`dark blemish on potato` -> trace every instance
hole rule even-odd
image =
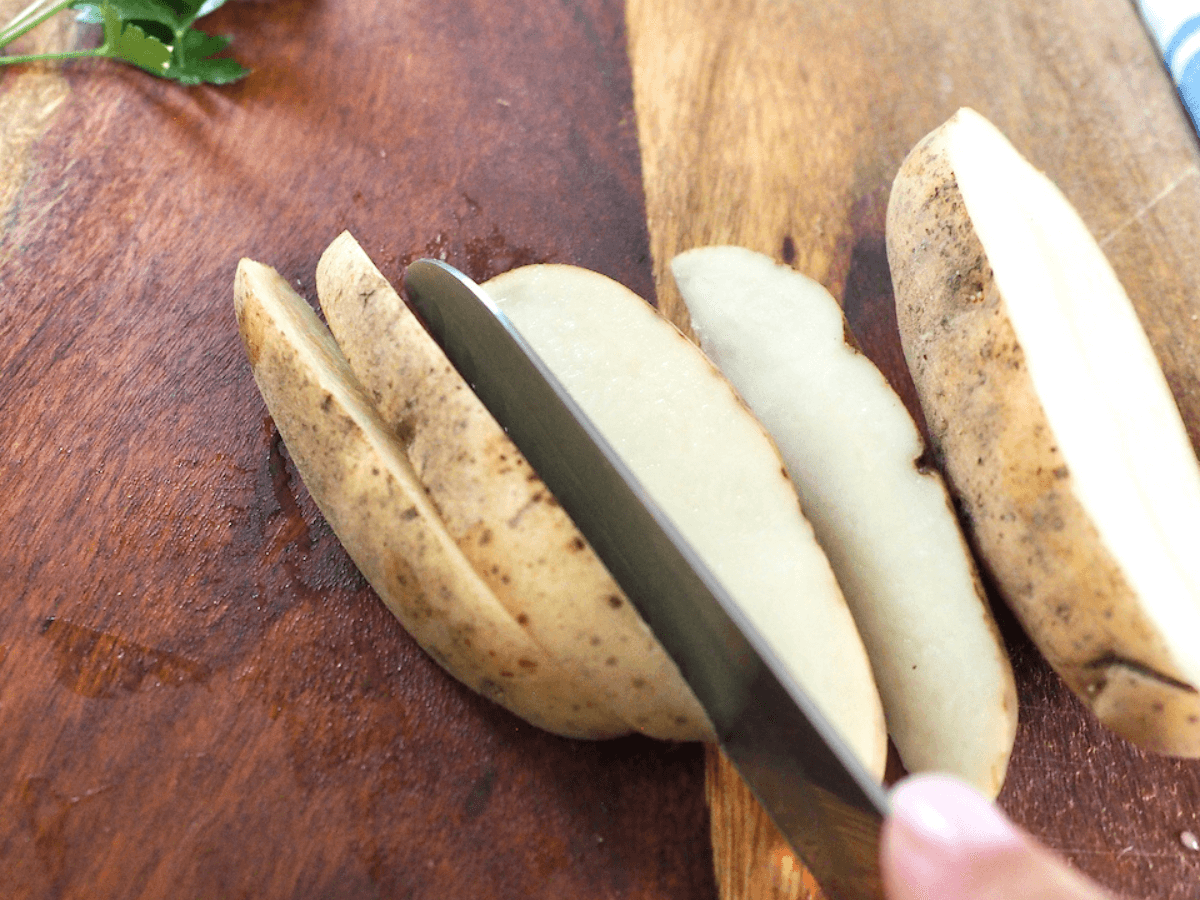
[[[589,640],[589,644],[594,647],[599,646],[602,642],[601,638],[597,635],[593,635]]]
[[[623,606],[624,601],[618,595],[608,595],[607,601],[610,607],[617,609]]]
[[[522,658],[518,660],[518,666],[527,670],[533,670],[537,668],[537,662],[528,659]]]
[[[490,543],[493,537],[491,529],[485,528],[481,534],[478,542],[480,546],[484,546]]]
[[[784,263],[790,266],[794,264],[797,258],[796,245],[791,235],[786,235],[783,239],[781,247],[781,257]]]
[[[646,683],[645,679],[640,677],[634,677],[631,681],[632,686],[636,689],[640,689],[645,687]]]
[[[611,667],[617,666],[618,662],[617,658],[614,656],[609,656],[605,661],[605,665]]]
[[[518,624],[524,626],[528,625],[530,620],[528,615],[524,613],[517,614],[517,620]]]
[[[416,433],[416,428],[412,419],[406,418],[396,423],[394,430],[395,435],[402,445],[406,447],[412,443]]]
[[[1052,473],[1055,478],[1061,480],[1068,478],[1069,474],[1068,470],[1066,466],[1061,466],[1054,469]]]
[[[333,404],[333,395],[327,391],[322,402],[321,407],[323,411],[328,412],[331,408]]]
[[[415,519],[419,516],[419,513],[415,506],[411,506],[401,513],[401,519],[404,521],[411,521]]]
[[[689,720],[686,716],[678,715],[674,719],[675,724],[682,726],[685,726],[689,724]]]
[[[1114,652],[1108,652],[1085,664],[1083,668],[1094,669],[1108,669],[1114,667],[1120,667],[1148,679],[1159,682],[1167,686],[1189,693],[1197,693],[1197,689],[1190,684],[1158,671],[1146,664],[1139,661],[1120,656]]]
[[[515,677],[514,673],[507,670],[503,670],[499,673],[502,678],[511,678]]]
[[[571,540],[569,544],[570,549],[575,552],[582,551],[586,545],[582,537],[576,535]]]

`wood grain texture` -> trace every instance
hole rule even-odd
[[[655,282],[662,310],[686,329],[686,316],[667,269],[673,254],[697,245],[732,241],[769,254],[820,280],[840,299],[858,340],[922,421],[897,338],[882,227],[891,181],[908,149],[962,105],[972,106],[994,121],[1031,160],[1059,184],[1107,251],[1138,309],[1196,445],[1200,442],[1200,183],[1196,138],[1131,4],[1118,0],[1008,0],[980,5],[940,0],[916,4],[877,0],[818,3],[772,0],[627,0],[627,18]],[[1001,804],[1016,819],[1099,880],[1132,897],[1177,900],[1194,897],[1200,878],[1200,855],[1183,847],[1179,835],[1197,824],[1200,764],[1149,757],[1101,730],[1043,663],[1008,615],[999,613],[1017,668],[1022,723]],[[808,886],[778,878],[778,839],[723,763],[711,759],[708,770],[715,855],[722,895],[730,900],[805,896]]]
[[[652,290],[622,9],[618,2],[290,2],[229,4],[211,22],[255,74],[229,89],[184,89],[108,63],[0,70],[1,130],[32,135],[0,174],[11,201],[0,223],[0,894],[12,898],[679,898],[714,897],[700,748],[630,739],[596,745],[557,739],[528,727],[449,680],[405,635],[356,572],[294,474],[254,385],[237,334],[231,297],[235,263],[244,254],[274,265],[309,298],[320,250],[349,227],[393,280],[415,255],[442,255],[480,280],[523,261],[550,260],[595,267],[647,294]],[[47,80],[62,87],[27,116],[11,106]]]

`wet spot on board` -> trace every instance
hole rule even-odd
[[[207,682],[212,673],[209,666],[176,653],[148,647],[105,632],[50,617],[42,623],[41,632],[53,645],[57,666],[56,677],[59,683],[76,693],[89,698],[106,699],[137,691],[151,683],[172,687]]]

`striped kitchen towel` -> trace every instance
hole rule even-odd
[[[1196,127],[1200,131],[1200,0],[1136,0],[1142,15],[1158,44],[1167,67],[1177,86],[1180,95]]]

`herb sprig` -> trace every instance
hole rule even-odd
[[[0,50],[52,17],[68,9],[74,9],[80,22],[103,25],[103,39],[98,47],[83,50],[20,55],[0,55],[0,65],[37,61],[85,58],[109,58],[129,63],[155,75],[187,84],[225,84],[243,78],[249,72],[232,58],[215,56],[229,45],[230,38],[211,35],[194,27],[197,20],[225,4],[226,0],[102,0],[95,2],[80,0],[35,0],[0,31]]]

